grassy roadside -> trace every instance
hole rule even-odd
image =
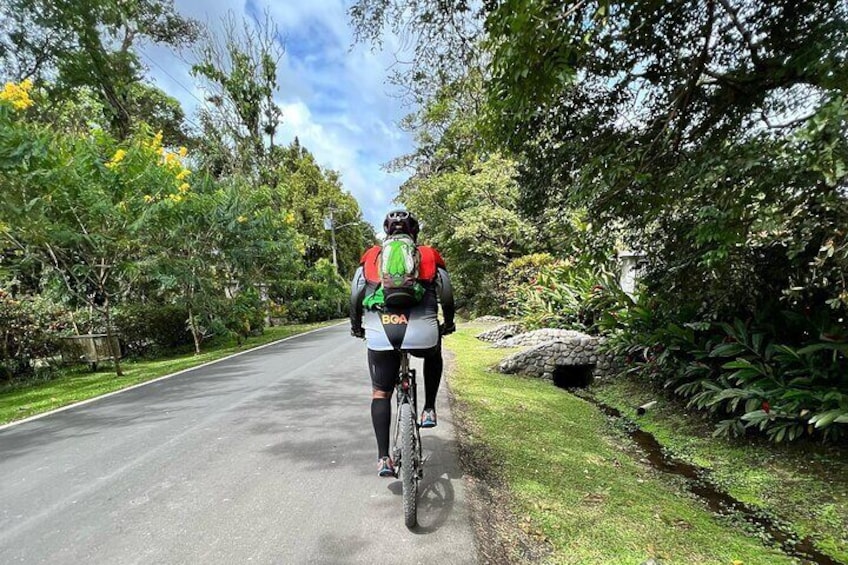
[[[839,561],[848,562],[848,450],[811,444],[777,446],[760,441],[741,441],[712,438],[712,428],[702,419],[684,417],[685,406],[674,400],[658,397],[634,380],[621,379],[592,387],[594,397],[618,409],[656,437],[673,456],[710,470],[711,479],[734,497],[788,522],[800,538],[811,536],[818,548]],[[634,407],[658,398],[657,409],[637,418]]]
[[[218,359],[300,333],[338,323],[337,321],[282,326],[267,328],[262,335],[249,338],[239,346],[233,340],[219,344],[197,355],[188,353],[155,360],[127,361],[122,364],[124,376],[116,377],[111,366],[106,364],[94,373],[83,367],[70,368],[58,377],[45,382],[26,384],[0,389],[0,425],[94,397]]]
[[[456,356],[449,380],[456,407],[455,411],[466,454],[482,454],[481,458],[466,455],[464,463],[468,473],[507,491],[512,515],[521,517],[518,522],[488,525],[495,530],[499,548],[480,548],[493,553],[485,557],[494,562],[515,563],[523,561],[521,549],[510,542],[509,530],[519,530],[546,550],[545,562],[567,564],[638,564],[653,556],[666,564],[773,564],[794,563],[791,559],[708,512],[702,504],[684,495],[678,485],[639,462],[626,435],[612,427],[598,410],[586,402],[541,380],[498,374],[487,369],[511,351],[491,349],[473,337],[481,328],[467,325],[445,343]]]

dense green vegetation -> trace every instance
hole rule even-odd
[[[835,0],[618,2],[610,0],[568,3],[547,0],[485,3],[390,0],[358,0],[350,13],[361,41],[378,41],[386,25],[403,35],[414,51],[409,65],[394,77],[420,106],[403,124],[417,137],[416,151],[393,162],[413,172],[399,197],[431,227],[424,232],[442,250],[456,275],[462,307],[473,313],[504,313],[525,318],[530,326],[570,327],[608,335],[609,342],[647,386],[665,387],[713,415],[717,433],[735,435],[763,432],[776,442],[805,438],[839,440],[848,436],[848,111],[845,101],[848,6]],[[646,263],[636,300],[617,290],[615,254],[624,251],[644,253]]]
[[[415,149],[389,165],[412,173],[398,199],[422,219],[424,242],[438,246],[447,260],[462,312],[519,317],[528,328],[561,327],[602,335],[610,353],[618,356],[627,377],[593,392],[619,408],[660,397],[662,407],[641,420],[676,456],[696,462],[735,497],[781,518],[839,560],[846,557],[845,479],[839,473],[848,423],[848,4],[838,0],[577,1],[356,0],[349,13],[359,40],[378,43],[387,25],[413,47],[409,66],[397,65],[392,80],[403,86],[416,110],[401,125],[415,136]],[[158,376],[297,331],[268,325],[317,322],[342,314],[349,277],[374,234],[336,172],[323,169],[298,139],[281,141],[278,70],[282,54],[274,21],[224,21],[217,36],[176,11],[171,0],[9,0],[0,11],[0,305],[0,421],[11,420]],[[522,540],[560,563],[636,563],[652,555],[671,563],[781,563],[785,556],[716,518],[632,457],[632,445],[590,405],[545,383],[486,371],[504,353],[483,349],[466,330],[456,337],[457,366],[452,386],[464,416],[464,446],[480,456],[478,468],[508,485],[514,515],[527,516]],[[142,43],[193,51],[193,72],[206,100],[192,123],[177,102],[149,82],[140,54]],[[123,378],[61,365],[79,358],[63,338],[90,332],[115,336],[126,358],[114,368]],[[635,294],[620,290],[617,254],[640,253],[645,262]],[[330,214],[341,227],[334,250],[322,220]],[[513,540],[501,540],[510,560],[521,558]]]
[[[231,337],[239,341],[262,333],[266,325],[317,321],[340,317],[347,294],[347,279],[356,267],[361,250],[374,241],[373,228],[364,222],[357,201],[344,190],[337,172],[323,169],[297,139],[280,142],[277,128],[282,114],[274,101],[281,48],[273,22],[225,22],[218,37],[176,12],[170,0],[120,2],[101,0],[71,3],[16,0],[0,7],[0,77],[6,82],[0,96],[0,381],[15,383],[55,373],[60,360],[77,358],[61,338],[77,334],[100,333],[117,336],[123,351],[134,359],[158,357],[189,346],[199,355],[210,342]],[[209,96],[195,123],[187,121],[179,104],[147,81],[137,45],[154,42],[176,49],[195,49],[193,72]],[[337,234],[335,254],[322,221],[331,211],[337,225],[348,226]],[[113,358],[116,340],[107,339]],[[125,373],[117,360],[116,374]]]

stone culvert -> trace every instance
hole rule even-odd
[[[478,334],[477,338],[483,341],[491,342],[495,342],[510,338],[519,334],[523,331],[522,327],[520,323],[506,323],[496,326],[496,327]]]
[[[598,351],[600,339],[578,332],[567,336],[558,337],[553,341],[538,342],[542,334],[515,337],[516,341],[526,340],[530,342],[537,341],[537,344],[503,359],[499,365],[499,371],[505,373],[522,373],[552,381],[559,386],[586,386],[594,379],[602,379],[614,375],[617,371],[613,358],[609,355]],[[496,345],[503,346],[504,341]]]

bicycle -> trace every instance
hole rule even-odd
[[[397,417],[392,451],[397,475],[401,478],[405,524],[408,528],[414,528],[417,524],[418,485],[423,476],[423,462],[420,426],[417,420],[416,370],[409,367],[409,354],[402,351],[400,368],[396,385]]]

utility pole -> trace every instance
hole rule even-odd
[[[357,220],[340,225],[337,226],[335,222],[334,215],[335,208],[331,206],[328,209],[328,217],[324,217],[324,229],[331,232],[332,261],[337,274],[338,272],[337,243],[336,242],[336,231],[343,228],[355,225],[361,224],[361,220]]]
[[[334,268],[336,272],[338,272],[337,249],[336,243],[335,232],[336,228],[334,218],[334,208],[330,206],[329,211],[329,228],[331,232],[332,259]]]

